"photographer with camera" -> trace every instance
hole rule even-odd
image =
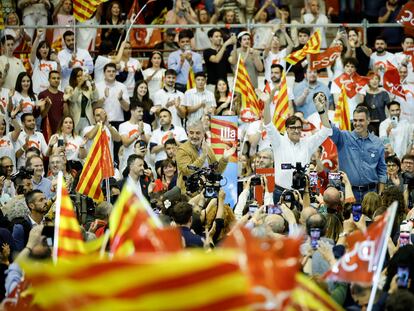
[[[265,102],[264,119],[265,128],[270,138],[274,155],[275,171],[275,179],[274,202],[278,202],[283,191],[287,189],[292,189],[293,172],[292,168],[283,170],[282,165],[288,163],[288,164],[295,163],[305,166],[305,164],[309,163],[312,155],[329,135],[333,135],[327,112],[325,109],[327,100],[324,94],[320,92],[314,95],[314,102],[316,109],[320,115],[323,127],[312,136],[301,138],[301,133],[303,125],[302,120],[296,116],[292,116],[287,119],[285,123],[286,131],[286,135],[282,136],[278,131],[272,122],[272,117],[270,114],[270,103],[275,91],[273,89],[271,95],[263,95],[261,99]]]
[[[187,191],[186,186],[184,181],[184,177],[188,178],[196,172],[191,168],[202,168],[216,163],[217,168],[211,172],[214,174],[222,174],[226,168],[229,158],[233,155],[236,150],[235,146],[225,150],[221,159],[218,161],[211,147],[207,143],[205,139],[205,130],[201,121],[200,122],[192,123],[187,126],[188,141],[180,145],[177,151],[177,155],[176,157],[178,169],[178,178],[177,185],[181,190],[184,195]]]

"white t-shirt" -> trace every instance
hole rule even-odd
[[[171,101],[177,98],[180,98],[180,102],[183,106],[184,102],[184,94],[181,92],[177,90],[171,91],[173,92],[168,91],[164,88],[161,89],[155,93],[154,100],[154,106],[159,106],[163,108],[166,108],[171,112],[172,116],[172,124],[175,126],[182,126],[182,121],[178,114],[176,107],[174,106],[167,107],[167,102]]]
[[[107,114],[109,121],[124,121],[124,116],[122,108],[118,98],[121,91],[122,91],[122,96],[123,100],[129,104],[129,100],[128,91],[125,85],[117,81],[115,81],[109,85],[106,81],[102,81],[96,84],[96,86],[99,94],[99,98],[105,98],[105,90],[108,86],[109,90],[109,96],[104,100],[103,106]]]
[[[409,83],[414,83],[414,71],[411,59],[412,57],[411,55],[407,55],[402,52],[399,52],[394,54],[395,60],[399,68],[403,62],[407,62],[407,67],[408,75],[406,79],[406,82]]]
[[[3,116],[7,115],[7,106],[9,95],[9,89],[5,88],[1,88],[0,91],[0,107],[1,105],[2,109],[0,109],[0,115],[4,115]]]
[[[315,24],[327,24],[330,22],[325,14],[319,14],[318,17],[314,23],[313,21],[315,17],[312,13],[307,13],[303,15],[304,23],[305,24],[312,24],[312,22]],[[313,31],[315,31],[319,29],[321,36],[321,48],[327,48],[327,43],[325,31],[325,27],[313,27]]]
[[[157,72],[148,82],[149,95],[150,97],[153,101],[155,103],[157,99],[156,94],[163,86],[163,82],[164,76],[166,69],[162,68],[157,71]],[[143,74],[144,79],[146,79],[152,75],[155,71],[155,69],[151,68],[147,68],[142,72]]]
[[[7,134],[0,138],[0,158],[4,156],[7,156],[11,158],[14,166],[14,170],[12,171],[16,171],[16,161],[14,144],[11,137],[11,133]]]
[[[386,51],[384,55],[378,55],[376,52],[371,54],[370,59],[369,68],[373,71],[375,67],[379,67],[380,68],[379,72],[381,80],[381,85],[383,80],[383,75],[384,75],[387,62],[388,61],[394,65],[395,66],[397,66],[396,60],[394,54],[387,52]]]
[[[189,107],[197,105],[203,102],[207,103],[204,108],[205,109],[201,108],[187,115],[187,121],[191,123],[192,122],[200,121],[204,114],[208,113],[209,109],[212,107],[216,107],[216,103],[214,95],[212,92],[206,89],[200,93],[195,87],[185,92],[184,101],[183,105]]]
[[[284,49],[276,53],[274,53],[270,51],[264,60],[264,69],[265,73],[264,73],[266,81],[271,81],[271,68],[272,64],[278,64],[282,65],[285,70],[286,68],[286,63],[285,58],[287,55],[286,51],[288,50]]]
[[[104,80],[104,74],[103,69],[105,65],[111,62],[111,60],[107,57],[100,55],[99,55],[96,60],[95,62],[94,75],[94,79],[95,83],[98,83]]]
[[[34,132],[34,134],[29,137],[28,143],[28,147],[35,147],[39,150],[40,150],[43,156],[46,156],[48,147],[43,135],[41,132]],[[19,136],[15,144],[15,149],[16,153],[26,142],[26,139],[27,135],[25,131],[22,131]],[[24,152],[21,157],[17,159],[17,168],[20,168],[21,166],[25,166],[26,162],[26,157]]]
[[[79,158],[79,152],[80,146],[83,142],[83,138],[82,137],[78,135],[72,136],[65,136],[56,134],[51,137],[51,138],[54,136],[58,136],[58,139],[62,139],[66,141],[65,148],[65,153],[67,160],[71,160],[80,161],[82,160]],[[57,148],[57,143],[52,147]]]
[[[56,62],[54,61],[50,61],[40,60],[36,57],[34,64],[32,64],[33,72],[32,78],[33,84],[33,91],[37,94],[45,90],[49,87],[49,82],[48,80],[50,71],[55,70],[57,70],[58,67]]]
[[[16,115],[16,119],[20,124],[21,122],[21,116],[25,113],[31,113],[35,110],[37,98],[35,95],[36,99],[34,100],[28,96],[24,96],[20,93],[16,91],[13,96],[12,98],[12,102],[13,108],[17,107],[20,103],[21,101],[22,103],[22,110]]]
[[[122,83],[127,87],[129,97],[132,97],[135,85],[135,75],[136,71],[141,70],[142,66],[140,62],[136,59],[133,58],[129,58],[128,62],[125,64],[124,60],[120,62],[120,72],[124,71],[126,65],[128,71],[128,75],[126,80]]]
[[[414,85],[412,84],[403,84],[403,86],[405,94],[406,99],[404,101],[404,98],[397,96],[395,98],[396,101],[400,103],[401,113],[400,117],[402,120],[406,120],[411,123],[414,123]]]
[[[119,134],[122,136],[127,136],[128,138],[139,132],[138,127],[140,127],[136,124],[132,124],[129,120],[119,125]],[[122,172],[125,168],[128,157],[134,153],[134,145],[136,141],[134,141],[127,147],[124,146],[124,150],[122,158],[120,160],[120,171]],[[144,123],[144,134],[147,135],[151,135],[152,133],[151,127],[148,123]]]
[[[161,127],[153,131],[150,141],[150,145],[163,145],[169,138],[171,132],[174,138],[177,142],[181,142],[187,140],[187,135],[184,129],[185,128],[173,126],[172,125],[172,129],[165,131],[163,131]],[[157,162],[163,160],[167,158],[167,153],[166,155],[165,151],[161,151],[156,154],[155,158],[155,162]]]

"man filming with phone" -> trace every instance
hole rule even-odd
[[[261,99],[265,102],[264,115],[264,125],[270,139],[274,156],[275,178],[275,189],[273,194],[274,202],[278,202],[282,193],[287,189],[292,189],[292,185],[293,169],[282,169],[282,164],[290,164],[301,163],[303,167],[310,162],[312,155],[328,136],[332,135],[332,131],[328,116],[326,109],[327,105],[327,99],[323,92],[316,93],[313,98],[315,107],[319,114],[323,125],[321,129],[312,136],[301,138],[301,133],[303,126],[303,122],[299,117],[291,116],[285,121],[286,135],[282,136],[271,121],[272,117],[270,114],[270,102],[275,90],[272,90],[271,96],[263,95]]]

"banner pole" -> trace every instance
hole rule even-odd
[[[241,57],[240,53],[239,52],[236,68],[236,74],[234,76],[233,86],[231,94],[231,100],[230,107],[230,111],[232,111],[234,96],[236,84],[238,73],[239,65]]]

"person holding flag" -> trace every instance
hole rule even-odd
[[[321,118],[322,126],[321,130],[309,137],[301,138],[301,133],[303,126],[302,120],[296,116],[292,116],[286,119],[285,126],[287,135],[282,136],[276,128],[272,121],[272,117],[270,111],[270,103],[275,91],[273,89],[271,96],[263,95],[262,98],[265,104],[264,113],[264,126],[271,142],[274,156],[275,180],[275,189],[273,195],[273,202],[278,203],[284,190],[292,188],[292,179],[294,168],[282,169],[286,163],[294,166],[299,161],[303,167],[309,163],[313,154],[325,140],[328,136],[332,135],[331,124],[330,126],[327,110],[327,99],[322,92],[316,93],[314,97],[314,101],[315,109],[319,114]]]

